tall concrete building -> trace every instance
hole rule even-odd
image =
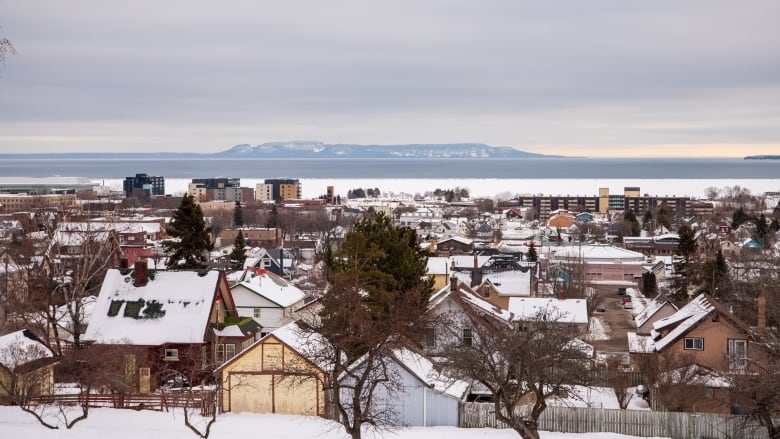
[[[254,198],[253,190],[250,188],[244,188],[240,187],[240,178],[206,178],[202,179],[192,179],[192,181],[188,186],[188,193],[200,201],[236,201],[243,202]]]

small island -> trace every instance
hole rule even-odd
[[[757,155],[753,156],[747,156],[743,158],[746,160],[780,160],[780,155]]]

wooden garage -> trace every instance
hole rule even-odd
[[[278,329],[257,342],[223,365],[219,369],[222,385],[220,390],[221,410],[227,412],[275,413],[325,416],[325,398],[322,384],[325,376],[323,370],[306,358],[301,349],[302,333],[296,323],[291,323]]]

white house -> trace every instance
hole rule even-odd
[[[258,268],[252,268],[246,270],[237,284],[232,286],[231,290],[239,316],[252,317],[263,327],[261,335],[264,335],[294,320],[293,310],[303,305],[305,293],[285,279],[267,270]]]

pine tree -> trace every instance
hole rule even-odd
[[[206,227],[202,211],[200,207],[195,201],[193,196],[186,194],[182,199],[180,206],[174,213],[172,220],[166,229],[167,233],[178,240],[164,243],[168,257],[167,265],[172,268],[202,268],[208,265],[209,259],[209,253],[213,248],[213,244],[210,239],[211,228]]]
[[[246,259],[245,248],[246,248],[244,235],[240,229],[233,243],[233,250],[229,256],[231,267],[236,270],[240,270],[244,268],[244,263]]]
[[[637,219],[633,211],[628,210],[624,217],[624,223],[626,223],[626,230],[629,231],[630,236],[639,236],[640,232],[641,232],[641,228]]]
[[[244,224],[243,215],[241,203],[236,200],[233,213],[233,226],[240,229]]]
[[[528,261],[533,262],[537,262],[538,258],[538,256],[533,240],[530,244],[528,252],[526,257]]]

